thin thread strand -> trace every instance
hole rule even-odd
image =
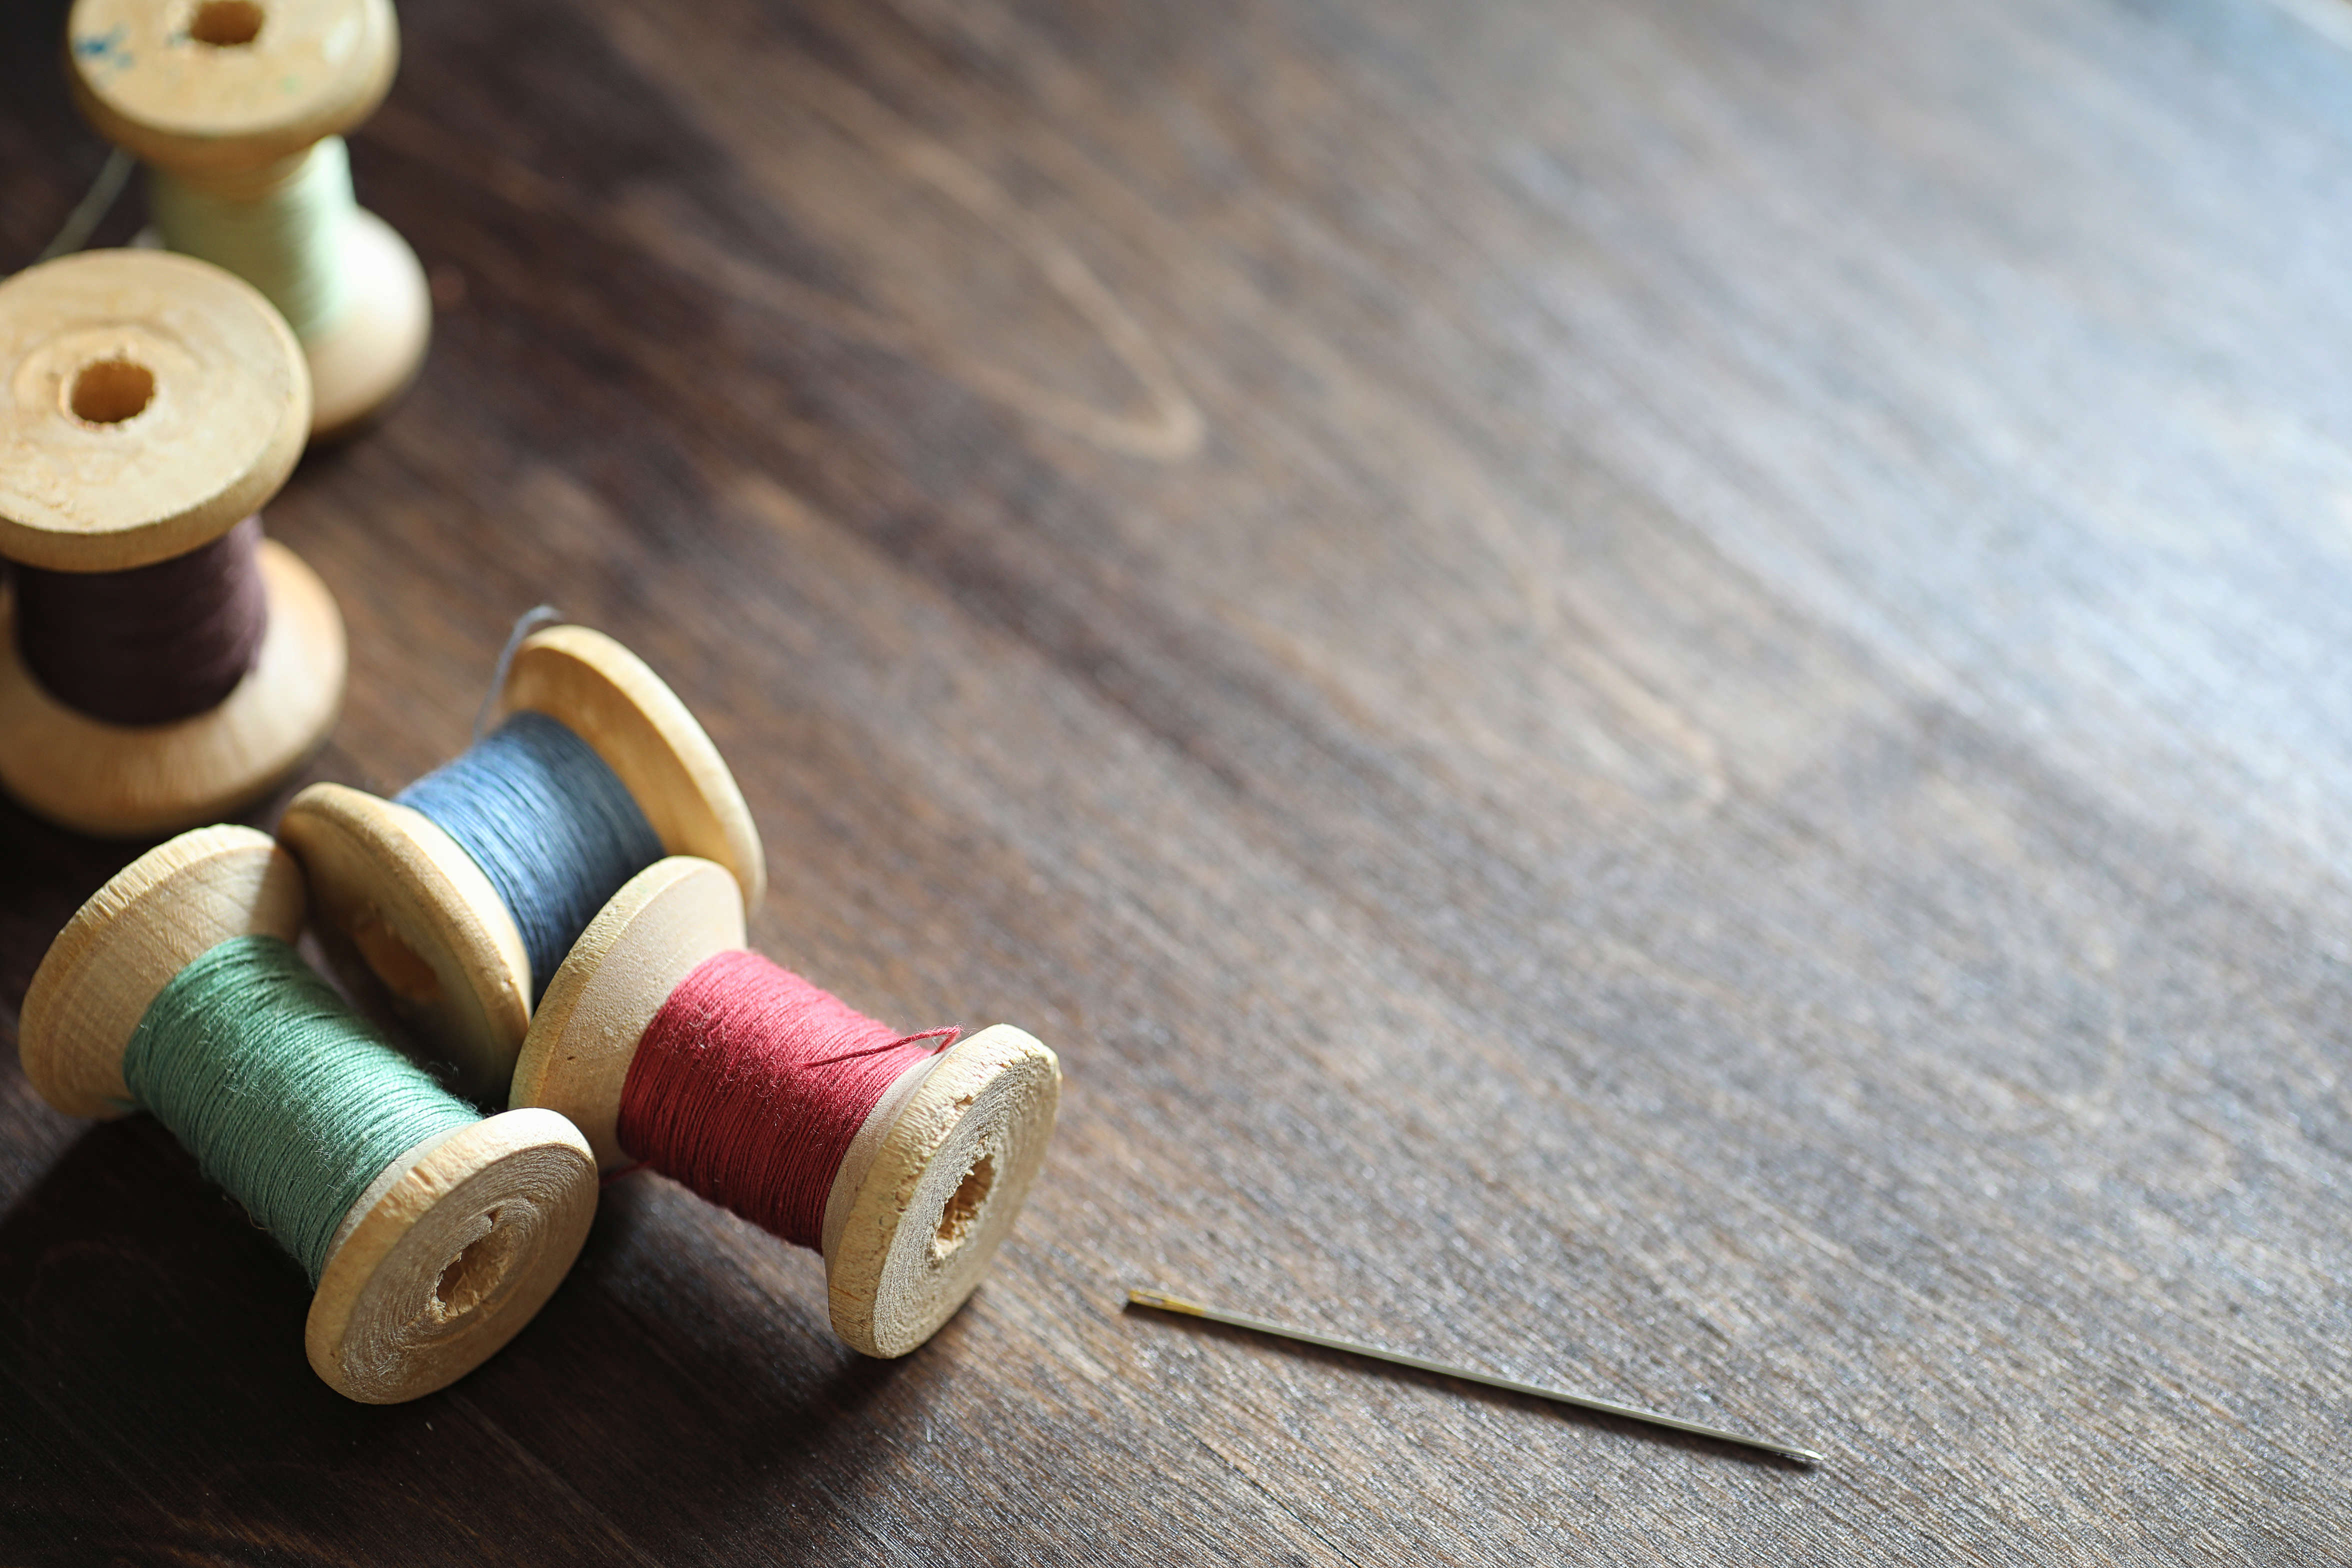
[[[573,942],[628,879],[663,856],[662,844],[625,786],[585,741],[551,716],[521,710],[457,759],[413,784],[396,797],[446,830],[489,879],[520,931],[530,967],[534,1003],[544,992]]]
[[[517,617],[497,660],[469,733],[469,744],[478,742],[490,729],[490,722],[514,661],[523,642],[537,626],[562,622],[562,614],[552,606],[541,603]]]
[[[383,1041],[279,938],[252,935],[231,939],[207,951],[166,984],[144,1015],[125,1050],[122,1073],[133,1097],[196,1156],[206,1176],[228,1191],[301,1264],[315,1286],[336,1233],[353,1203],[394,1160],[428,1139],[478,1121],[478,1116]]]
[[[624,1148],[638,1160],[790,1242],[817,1249],[833,1182],[860,1127],[894,1082],[957,1037],[955,1027],[902,1036],[759,954],[734,950],[710,957],[676,988],[646,1029],[624,1082],[616,1130]]]
[[[43,687],[66,705],[103,721],[129,725],[163,724],[209,710],[224,700],[253,668],[266,634],[268,605],[257,563],[262,524],[251,516],[209,544],[169,560],[115,573],[66,573],[18,565],[16,575],[16,636],[21,657]]]
[[[112,148],[89,189],[70,211],[54,237],[36,258],[36,265],[81,249],[118,200],[136,163],[124,148]]]
[[[324,138],[278,168],[243,183],[241,190],[195,184],[158,167],[149,169],[150,206],[159,235],[169,248],[215,263],[251,282],[280,310],[298,337],[310,338],[340,318],[350,300],[347,243],[358,209],[352,184],[347,146],[341,136]]]

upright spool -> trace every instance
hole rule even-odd
[[[152,211],[163,245],[216,262],[260,287],[294,325],[310,365],[314,436],[342,433],[374,414],[408,384],[421,363],[430,330],[430,296],[420,264],[404,238],[352,199],[341,133],[368,117],[387,92],[398,61],[397,25],[390,0],[76,0],[68,20],[68,63],[78,103],[101,133],[150,165]]]
[[[279,836],[306,866],[323,937],[338,964],[361,964],[387,988],[398,1006],[454,1057],[463,1091],[486,1102],[504,1096],[544,976],[533,974],[520,928],[492,881],[456,838],[418,810],[342,785],[321,784],[299,793],[280,822]],[[737,879],[739,907],[755,906],[764,890],[763,853],[747,806],[722,759],[691,713],[650,668],[614,639],[585,627],[563,625],[537,631],[520,645],[499,694],[502,711],[546,714],[583,741],[627,789],[667,853],[698,855],[723,865]]]
[[[348,1398],[393,1404],[438,1389],[478,1365],[530,1321],[561,1280],[586,1236],[597,1193],[593,1157],[578,1133],[558,1115],[531,1110],[465,1123],[415,1146],[385,1166],[347,1211],[328,1248],[306,1325],[306,1353],[319,1375]],[[301,927],[304,898],[299,868],[264,835],[241,827],[206,827],[151,849],[103,887],[66,926],[35,975],[21,1014],[21,1054],[26,1075],[47,1101],[65,1113],[106,1119],[132,1110],[124,1054],[159,996],[190,964],[226,942],[254,935],[292,942]]]
[[[1058,1106],[1059,1075],[1055,1054],[1022,1030],[1001,1024],[963,1038],[899,1079],[872,1108],[835,1174],[825,1206],[821,1251],[826,1260],[831,1321],[843,1339],[866,1355],[900,1356],[924,1342],[971,1292],[1013,1223],[1043,1160]],[[581,1129],[605,1171],[625,1168],[647,1152],[623,1148],[619,1128],[624,1089],[649,1026],[678,986],[714,955],[742,948],[745,933],[740,889],[722,868],[691,857],[665,858],[630,881],[580,937],[537,1010],[514,1073],[510,1104],[558,1110]]]
[[[281,486],[301,451],[310,423],[309,381],[300,352],[281,319],[251,287],[201,260],[153,252],[100,251],[64,257],[0,281],[0,553],[26,569],[0,600],[0,786],[48,819],[96,835],[139,837],[236,815],[262,797],[327,735],[340,707],[347,663],[342,620],[324,585],[290,551],[268,540],[240,573],[258,572],[263,620],[242,674],[212,706],[157,721],[127,722],[81,710],[42,682],[24,610],[37,594],[101,598],[131,584],[106,576],[191,561],[256,513]],[[147,648],[144,682],[160,691],[178,678],[169,641]],[[117,609],[134,653],[146,644],[152,610]],[[89,613],[75,610],[64,630],[89,633]],[[116,678],[135,689],[143,674],[135,664]],[[84,574],[88,582],[55,583],[48,574]],[[82,674],[70,656],[50,668]]]

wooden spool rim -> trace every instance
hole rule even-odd
[[[56,258],[0,281],[0,554],[28,565],[66,572],[116,572],[182,555],[219,537],[277,494],[301,453],[311,422],[310,384],[303,353],[282,318],[251,285],[206,262],[162,251],[96,250]],[[121,417],[90,390],[117,365],[147,374],[150,394],[136,412]],[[78,416],[77,403],[101,417]]]
[[[194,22],[209,8],[200,0],[76,0],[69,16],[66,46],[68,74],[78,106],[101,135],[141,158],[190,177],[239,174],[265,167],[361,122],[380,104],[398,68],[398,28],[391,0],[245,0],[261,24],[249,41],[222,47],[198,41]],[[233,13],[239,0],[231,0],[214,15]]]
[[[339,784],[318,784],[299,792],[280,819],[278,836],[306,868],[316,911],[315,927],[334,967],[351,976],[372,975],[453,1068],[457,1092],[484,1102],[501,1096],[530,1015],[531,975],[520,931],[488,878],[455,839],[415,809]]]
[[[339,967],[358,964],[371,972],[454,1058],[464,1092],[480,1099],[505,1094],[524,1039],[535,987],[520,931],[490,881],[446,833],[411,808],[341,785],[319,784],[298,794],[280,822],[279,835],[305,864],[330,951]],[[581,735],[626,785],[668,850],[715,854],[736,879],[737,915],[764,890],[764,858],[750,812],[718,752],[686,707],[644,663],[609,636],[567,625],[537,631],[520,645],[502,691],[503,709],[542,711]]]
[[[646,663],[614,638],[587,626],[562,624],[535,631],[520,644],[500,693],[504,711],[536,710],[556,719],[587,742],[629,790],[668,854],[698,856],[725,867],[738,881],[744,909],[757,909],[765,892],[764,850],[748,806],[724,759],[691,711]]]
[[[345,1215],[315,1294],[306,1330],[306,1353],[321,1377],[347,1396],[375,1404],[410,1398],[449,1384],[504,1344],[551,1294],[584,1240],[597,1194],[593,1155],[575,1130],[551,1112],[507,1113],[426,1142],[389,1164]],[[112,1117],[132,1109],[121,1072],[123,1051],[157,994],[188,963],[226,939],[255,933],[293,941],[301,928],[305,892],[299,865],[263,833],[223,825],[185,833],[142,855],[85,902],[49,949],[29,988],[21,1017],[20,1049],[26,1076],[49,1103],[70,1114]]]
[[[420,371],[431,337],[432,309],[429,286],[420,262],[404,238],[373,213],[362,209],[353,213],[344,252],[350,274],[350,303],[327,326],[301,340],[313,389],[312,441],[324,442],[348,437],[376,417],[408,387]]]
[[[340,1393],[364,1403],[394,1404],[444,1388],[499,1351],[535,1316],[569,1270],[589,1232],[599,1192],[593,1159],[578,1131],[556,1113],[525,1109],[499,1113],[407,1152],[353,1205],[319,1282],[305,1327],[305,1350],[315,1372]]]
[[[1059,1071],[1053,1052],[1021,1030],[1001,1024],[960,1041],[898,1081],[867,1117],[837,1173],[824,1222],[830,1313],[837,1333],[865,1354],[901,1355],[921,1344],[970,1296],[1016,1217],[1045,1152],[1058,1102]],[[616,1134],[621,1091],[645,1030],[677,984],[711,955],[743,945],[742,910],[731,877],[709,861],[674,856],[640,873],[615,896],[579,940],[541,1001],[516,1066],[511,1103],[556,1109],[580,1128],[605,1170],[623,1169],[632,1161]]]
[[[618,1142],[617,1117],[623,1085],[645,1030],[677,986],[712,954],[744,947],[747,935],[741,901],[730,874],[713,862],[691,857],[668,857],[641,872],[614,895],[575,943],[533,1014],[512,1074],[509,1104],[558,1110],[579,1128],[604,1172],[617,1172],[635,1163]]]
[[[380,216],[363,208],[353,208],[344,241],[343,263],[349,273],[345,306],[331,321],[299,338],[312,388],[310,442],[316,446],[342,440],[364,429],[403,395],[420,373],[431,339],[432,306],[429,282],[411,246]],[[135,236],[132,246],[152,251],[164,246],[160,234],[150,226]]]
[[[103,837],[149,837],[239,815],[269,795],[331,733],[340,710],[347,676],[346,630],[331,594],[306,563],[275,540],[263,540],[258,562],[268,605],[267,628],[254,665],[221,704],[187,719],[157,725],[122,726],[85,716],[52,697],[23,662],[14,632],[12,595],[0,586],[0,786],[33,812],[68,828]]]
[[[304,921],[305,891],[299,866],[266,835],[243,826],[215,826],[182,834],[140,856],[88,899],[53,942],[29,985],[20,1016],[20,1058],[28,1080],[47,1102],[68,1115],[109,1119],[134,1109],[121,1074],[122,1055],[136,1027],[163,986],[205,952],[235,936],[258,934],[296,941]]]

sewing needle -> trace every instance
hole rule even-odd
[[[1205,1320],[1434,1373],[1777,1454],[1808,1466],[1826,1463],[1823,1455],[1807,1448],[1696,1423],[1635,1406],[1483,1373],[1367,1343],[1328,1335],[1241,1313],[1213,1308],[1155,1289],[1129,1288],[1129,1303]]]

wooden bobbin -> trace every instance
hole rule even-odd
[[[837,1172],[824,1213],[823,1241],[833,1327],[846,1342],[869,1356],[899,1356],[921,1345],[970,1296],[1013,1222],[1043,1161],[1057,1111],[1060,1079],[1055,1054],[1023,1030],[1000,1024],[963,1038],[894,1085],[868,1115]],[[744,946],[744,916],[735,883],[723,868],[698,858],[672,857],[642,872],[620,891],[577,942],[539,1007],[515,1069],[510,1104],[558,1110],[581,1130],[608,1172],[634,1163],[616,1133],[622,1089],[644,1034],[669,995],[709,957]]]
[[[197,188],[246,200],[277,184],[317,142],[355,127],[379,105],[397,69],[398,33],[392,0],[75,0],[68,26],[68,62],[77,102],[98,131],[119,146]],[[321,438],[347,431],[379,410],[408,384],[422,363],[430,330],[432,302],[423,269],[408,243],[377,216],[359,208],[341,246],[349,303],[303,341],[314,384],[313,434]]]
[[[304,789],[290,804],[278,831],[308,868],[323,942],[336,964],[361,964],[384,984],[398,1006],[453,1056],[464,1093],[489,1101],[505,1094],[538,992],[520,930],[491,882],[455,839],[419,812],[346,786],[322,784]],[[623,782],[668,852],[700,856],[728,868],[739,884],[739,915],[764,896],[764,855],[747,805],[715,746],[682,702],[641,660],[609,637],[584,627],[565,625],[539,630],[520,644],[501,691],[503,710],[541,711],[583,739]]]
[[[592,1221],[598,1188],[592,1153],[575,1129],[553,1112],[524,1110],[477,1121],[406,1152],[363,1193],[343,1219],[309,1312],[305,1343],[312,1368],[335,1390],[362,1403],[394,1403],[442,1388],[493,1354],[538,1311],[572,1265]],[[106,1119],[133,1110],[121,1070],[125,1047],[158,994],[183,968],[220,942],[252,933],[294,940],[302,923],[304,891],[299,867],[265,835],[244,827],[215,826],[186,833],[147,852],[100,889],[59,934],[33,979],[21,1013],[20,1049],[25,1074],[46,1100],[65,1113]]]
[[[277,493],[301,452],[310,421],[308,378],[299,351],[282,320],[251,287],[201,260],[153,252],[102,251],[63,257],[0,281],[0,556],[56,572],[112,573],[172,558],[215,541]],[[254,667],[217,707],[182,721],[133,727],[104,721],[68,707],[44,689],[20,655],[9,597],[0,594],[0,786],[50,820],[100,836],[143,837],[235,815],[264,795],[328,734],[341,705],[347,660],[341,618],[323,583],[287,548],[265,540],[260,555],[268,625]]]

